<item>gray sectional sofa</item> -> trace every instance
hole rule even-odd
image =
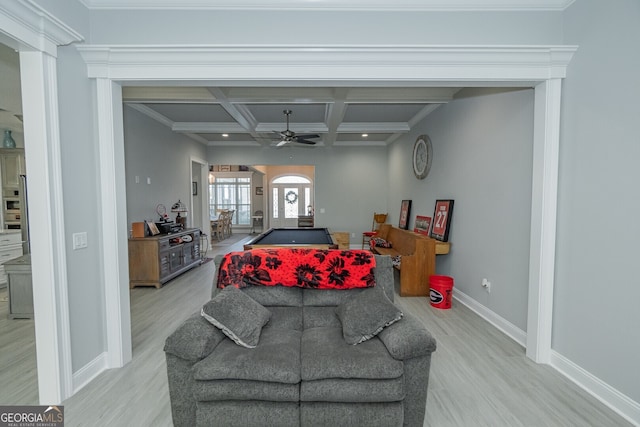
[[[345,342],[343,323],[335,310],[346,302],[364,301],[375,292],[383,292],[391,302],[394,297],[394,276],[390,257],[376,255],[375,288],[340,290],[325,290],[282,287],[249,286],[240,290],[268,310],[270,318],[260,332],[259,342],[255,348],[245,348],[235,343],[197,312],[166,339],[165,348],[172,413],[175,426],[368,426],[422,426],[424,422],[431,355],[436,347],[435,340],[418,320],[405,313],[402,319],[384,328],[374,337],[356,345]],[[221,291],[214,288],[214,295]]]

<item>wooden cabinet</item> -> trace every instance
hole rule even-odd
[[[348,250],[350,247],[350,240],[349,233],[347,232],[331,232],[332,235],[334,240],[338,245],[338,249],[344,250]]]
[[[313,228],[314,226],[314,217],[312,216],[298,216],[298,225],[296,225],[300,228],[305,227],[309,227]]]
[[[0,148],[0,176],[2,187],[2,213],[0,217],[0,228],[4,230],[8,229],[13,230],[21,230],[24,252],[28,252],[28,234],[26,196],[26,175],[24,149],[18,148],[12,149],[4,148]]]
[[[7,281],[7,277],[5,272],[4,263],[19,257],[23,256],[22,236],[20,230],[0,230],[0,288],[6,287]]]
[[[3,189],[14,189],[18,190],[20,186],[19,176],[26,174],[24,154],[24,149],[19,148],[9,149],[2,148],[0,151],[0,165],[2,184]]]
[[[141,238],[130,238],[129,243],[129,266],[130,288],[138,286],[154,286],[158,288],[168,281],[196,266],[200,265],[201,261],[200,252],[200,231],[196,229],[189,229],[179,232]]]
[[[9,318],[13,319],[18,318],[33,318],[33,296],[31,266],[31,255],[25,255],[4,263],[8,279],[8,291],[9,313]]]

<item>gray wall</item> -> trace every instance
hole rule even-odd
[[[455,100],[431,113],[422,125],[390,148],[389,160],[390,198],[390,223],[398,224],[401,199],[412,199],[411,228],[416,214],[433,217],[435,199],[451,199],[455,201],[449,238],[451,245],[451,254],[437,257],[437,273],[453,276],[456,288],[526,332],[532,167],[533,115],[533,89],[505,90],[474,89],[461,92]],[[416,179],[410,166],[414,141],[419,134],[429,134],[434,148],[434,159],[430,173],[422,182]],[[487,293],[480,285],[483,277],[492,283],[491,293]]]
[[[164,204],[171,219],[175,219],[176,214],[170,211],[173,204],[180,200],[188,206],[191,198],[191,157],[206,159],[206,147],[191,139],[176,133],[132,108],[124,106],[124,128],[128,226],[131,227],[131,223],[147,220],[157,220],[156,208],[158,204]],[[134,181],[137,175],[140,182]],[[148,177],[152,184],[147,184]],[[204,194],[199,190],[199,195]]]
[[[101,230],[100,225],[101,211],[97,197],[98,191],[98,148],[94,142],[93,84],[86,78],[86,66],[74,47],[62,47],[58,53],[58,93],[63,186],[64,190],[64,210],[67,252],[68,293],[72,360],[72,370],[76,372],[101,354],[106,348],[106,335],[102,275]],[[77,250],[72,250],[72,235],[77,232],[87,232],[88,248]],[[37,236],[32,236],[32,244],[37,244]]]
[[[351,147],[306,147],[288,146],[280,149],[268,148],[259,149],[248,147],[210,147],[208,151],[208,160],[210,164],[277,165],[315,165],[315,224],[320,227],[325,226],[337,231],[345,231],[357,235],[350,240],[353,244],[361,242],[360,238],[362,231],[370,229],[373,211],[383,211],[387,208],[388,182],[387,147],[369,147],[362,149]]]
[[[343,11],[336,12],[310,11],[268,11],[218,10],[183,11],[167,10],[163,11],[131,10],[124,12],[101,10],[91,11],[91,43],[133,44],[180,44],[184,43],[207,44],[305,44],[342,45],[365,44],[392,45],[396,43],[445,45],[470,44],[551,44],[562,42],[562,14],[558,12],[497,12],[493,13],[409,12],[390,12]],[[276,23],[286,23],[285,36]],[[322,31],[329,22],[332,31]],[[311,28],[310,23],[318,24]]]
[[[618,0],[613,3],[590,0],[581,0],[573,4],[564,15],[565,42],[581,45],[568,69],[568,75],[563,87],[557,253],[557,266],[554,309],[553,347],[557,352],[640,403],[640,371],[637,366],[640,355],[640,281],[637,270],[640,238],[640,199],[639,195],[640,169],[637,162],[640,158],[640,86],[637,81],[640,74],[640,51],[637,44],[640,39],[640,2],[633,0]]]
[[[326,43],[509,44],[575,44],[580,45],[563,84],[556,283],[554,312],[553,349],[559,354],[640,403],[640,381],[637,358],[640,353],[640,312],[636,307],[640,294],[636,270],[640,229],[636,224],[640,206],[638,195],[640,144],[638,136],[640,55],[636,42],[640,39],[640,4],[635,0],[618,0],[614,3],[594,0],[577,0],[563,13],[352,13],[313,13],[312,22],[331,22],[336,31],[309,31],[308,19],[294,20],[289,29],[298,44]],[[321,222],[359,233],[369,222],[371,211],[388,208],[396,216],[400,198],[414,199],[414,212],[431,213],[435,197],[456,198],[452,238],[454,250],[441,267],[459,278],[457,285],[521,327],[520,297],[507,288],[525,276],[525,266],[504,266],[505,278],[494,260],[474,261],[473,272],[455,262],[465,244],[479,246],[472,238],[478,236],[468,217],[475,209],[477,217],[486,220],[487,214],[476,208],[485,198],[464,189],[460,177],[443,188],[414,188],[407,167],[407,154],[415,136],[390,148],[388,159],[386,149],[343,150],[292,151],[292,162],[316,164],[317,206],[327,208]],[[201,12],[91,11],[89,21],[77,2],[38,1],[94,43],[184,43],[203,44],[282,43],[282,31],[273,31],[273,23],[288,18],[310,17],[303,13]],[[64,155],[65,212],[69,231],[88,230],[90,242],[98,227],[99,199],[96,195],[95,136],[92,128],[91,89],[83,74],[84,68],[70,47],[60,49],[59,65],[61,126]],[[68,252],[69,283],[74,371],[102,352],[103,316],[100,312],[100,255],[92,244],[86,251]],[[500,108],[513,103],[530,109],[522,93],[456,101],[433,115],[452,122],[452,117],[469,117],[490,113],[466,111],[475,103]],[[479,138],[470,124],[457,123],[462,129],[443,130],[436,122],[429,122],[438,158],[447,159],[460,149],[459,140]],[[213,163],[277,164],[282,161],[280,151],[209,149],[207,159]],[[471,289],[481,275],[480,264],[488,268],[496,287],[490,298]],[[137,218],[152,215],[156,201],[149,198],[138,212],[129,214]],[[181,188],[164,201],[168,203],[190,190]],[[521,231],[524,215],[508,226]],[[487,176],[487,186],[501,182],[500,176]],[[427,180],[444,177],[435,169]],[[501,137],[516,133],[514,129],[493,135]],[[526,213],[525,201],[515,209]],[[510,191],[522,186],[522,176]]]

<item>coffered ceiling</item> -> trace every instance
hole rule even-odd
[[[441,104],[451,101],[459,87],[275,87],[158,87],[138,86],[123,88],[123,100],[125,104],[160,122],[175,131],[207,145],[264,146],[275,145],[279,140],[273,132],[285,131],[286,125],[284,110],[291,110],[289,129],[297,133],[319,134],[313,141],[319,146],[370,145],[386,145],[408,132]]]

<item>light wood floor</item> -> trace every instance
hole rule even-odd
[[[396,301],[403,310],[417,316],[437,339],[438,347],[432,360],[425,427],[488,426],[494,427],[537,426],[631,426],[626,421],[548,366],[537,365],[525,357],[524,349],[455,300],[451,310],[440,310],[430,307],[427,299],[419,297],[405,298],[397,297]],[[125,368],[106,371],[64,403],[67,426],[171,426],[171,420],[163,345],[165,339],[183,319],[195,312],[209,299],[215,266],[210,261],[159,288],[135,288],[131,292],[133,359]],[[6,321],[6,304],[0,307],[0,340],[2,375],[0,379],[0,404],[37,404],[37,387],[35,383],[35,359],[33,347],[33,322],[27,321]],[[217,243],[207,256],[212,258],[217,254],[242,249],[240,242],[234,245],[230,241]],[[6,390],[9,383],[14,390]]]

